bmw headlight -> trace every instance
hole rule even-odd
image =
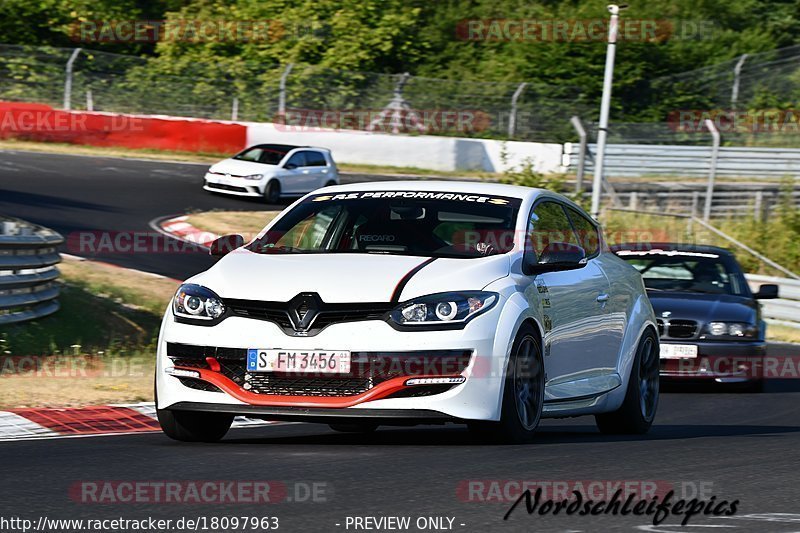
[[[259,180],[264,176],[261,174],[255,174],[251,175],[243,176],[244,179],[251,180]]]
[[[390,319],[395,325],[417,327],[422,326],[445,327],[460,327],[476,316],[487,311],[498,301],[497,293],[478,291],[468,291],[466,292],[457,292],[439,293],[417,298],[403,303],[390,312]]]
[[[758,333],[758,328],[754,325],[745,323],[729,322],[711,322],[708,324],[707,331],[708,335],[712,337],[726,337],[745,338],[756,337]]]
[[[225,307],[220,298],[211,290],[199,285],[193,284],[183,284],[179,288],[173,299],[173,312],[175,316],[186,319],[209,320],[214,320],[220,318],[225,312]]]

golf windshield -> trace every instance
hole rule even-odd
[[[367,191],[311,196],[278,220],[267,232],[248,247],[249,251],[266,254],[337,253],[365,253],[411,255],[433,257],[471,258],[506,253],[514,247],[514,229],[520,200],[515,198],[458,193],[423,191]]]

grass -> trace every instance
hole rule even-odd
[[[800,344],[800,328],[796,328],[788,326],[776,324],[767,324],[767,338],[770,340],[782,342],[796,343]]]
[[[238,233],[247,236],[255,236],[274,218],[278,215],[279,211],[211,211],[195,213],[188,215],[187,222],[198,229],[221,235]]]
[[[109,264],[63,257],[63,262],[59,267],[62,274],[61,279],[73,286],[81,288],[94,295],[112,300],[118,304],[131,308],[145,311],[160,317],[181,282],[174,280],[142,272],[119,268]]]
[[[177,281],[123,269],[102,263],[65,258],[60,267],[64,284],[60,298],[61,309],[53,315],[21,324],[0,326],[0,407],[43,406],[54,407],[134,402],[152,400],[153,369],[155,358],[155,345],[163,312],[178,285]]]

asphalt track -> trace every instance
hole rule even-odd
[[[10,151],[0,151],[0,214],[21,218],[49,227],[61,233],[67,240],[61,251],[180,279],[185,279],[208,268],[213,263],[205,251],[182,243],[171,248],[164,243],[168,238],[154,232],[149,223],[155,218],[201,210],[257,210],[280,209],[286,205],[267,205],[258,200],[211,194],[201,189],[203,176],[209,165]],[[123,244],[110,253],[98,238],[95,246],[81,246],[81,236],[89,234],[99,235],[104,233]],[[145,243],[157,240],[157,246],[143,245],[144,253],[131,253],[128,249],[133,235],[144,238]],[[342,183],[365,181],[368,177],[361,175],[342,175]]]
[[[293,424],[234,430],[219,444],[181,444],[153,434],[0,443],[0,518],[124,519],[241,516],[278,516],[281,531],[368,531],[346,526],[348,517],[411,516],[412,528],[417,517],[451,517],[454,531],[734,531],[787,532],[800,530],[798,467],[800,460],[800,379],[770,382],[764,394],[747,394],[714,387],[672,389],[662,396],[656,423],[648,435],[640,437],[609,437],[598,434],[591,418],[543,421],[536,444],[524,446],[494,446],[475,441],[459,426],[384,429],[367,436],[334,433],[323,425]],[[148,222],[156,217],[196,209],[267,209],[263,204],[207,194],[198,187],[204,166],[69,156],[0,152],[0,212],[43,224],[66,234],[81,231],[149,231]],[[502,519],[512,502],[467,501],[458,488],[468,481],[482,481],[485,487],[505,487],[508,480],[546,482],[645,482],[675,489],[680,497],[740,501],[734,517],[694,517],[687,528],[679,529],[680,518],[669,517],[655,528],[650,517],[600,515],[595,517],[529,515],[520,506],[506,522]],[[70,497],[70,487],[81,481],[113,481],[264,480],[288,486],[290,501],[255,506],[247,504],[210,505],[206,504],[84,503]],[[198,254],[119,254],[102,259],[175,277],[186,277],[210,264],[207,257]],[[324,489],[315,502],[297,501],[314,482]],[[798,346],[770,345],[771,356],[795,356]],[[1,523],[0,531],[20,531]]]

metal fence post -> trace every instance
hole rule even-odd
[[[94,111],[93,98],[93,94],[91,90],[87,90],[86,93],[86,107],[87,111]]]
[[[579,143],[578,163],[576,175],[576,192],[582,192],[583,186],[583,181],[585,169],[585,161],[587,146],[587,134],[585,129],[582,124],[581,119],[577,116],[573,116],[570,120],[579,137]]]
[[[71,97],[72,87],[73,67],[74,63],[82,49],[80,48],[74,49],[67,62],[65,69],[65,83],[64,90],[63,109],[69,111],[71,108]]]
[[[508,132],[508,138],[511,139],[514,137],[516,128],[517,108],[518,104],[518,100],[527,84],[524,82],[519,84],[519,85],[513,94],[511,101],[511,107],[509,119]]]
[[[231,116],[231,121],[235,121],[238,120],[238,116],[239,102],[238,97],[233,97],[232,103]]]
[[[755,196],[754,215],[754,219],[759,222],[763,219],[761,217],[763,202],[763,191],[757,190]]]
[[[741,71],[748,54],[742,54],[739,59],[734,68],[734,79],[732,88],[731,99],[731,107],[735,109],[737,102],[739,93],[740,79]]]
[[[283,120],[285,120],[286,104],[286,83],[289,75],[293,67],[293,63],[288,63],[281,76],[279,84],[279,91],[278,114]]]
[[[713,141],[710,164],[708,182],[706,193],[703,220],[708,223],[710,217],[713,198],[713,194],[720,144],[720,134],[712,120],[706,118],[705,124],[711,133]]]

